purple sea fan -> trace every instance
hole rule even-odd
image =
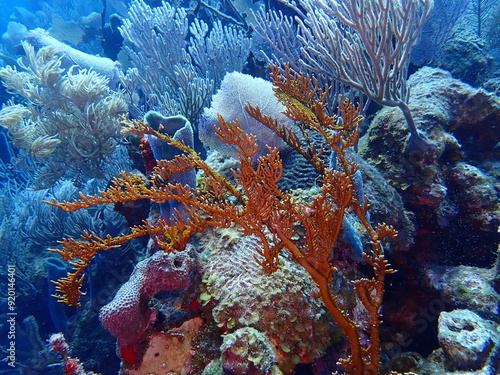
[[[271,82],[245,74],[236,72],[226,74],[217,93],[213,95],[211,107],[205,109],[199,124],[199,136],[204,145],[225,155],[236,157],[237,153],[233,146],[221,142],[214,132],[214,126],[219,124],[217,114],[221,115],[227,122],[239,120],[243,131],[256,135],[259,149],[258,157],[267,153],[266,145],[281,150],[286,149],[284,142],[272,131],[253,118],[249,116],[244,107],[247,103],[259,107],[263,114],[276,118],[282,123],[292,126],[294,122],[281,113],[287,109],[276,99]]]

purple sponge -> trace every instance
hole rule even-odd
[[[195,262],[192,256],[192,248],[189,244],[185,251],[172,253],[158,252],[137,264],[129,280],[120,288],[112,301],[100,309],[99,317],[102,324],[118,341],[118,348],[122,349],[137,344],[141,337],[156,317],[156,311],[148,307],[148,303],[155,294],[162,291],[178,291],[187,288],[190,283],[190,274],[194,267]]]

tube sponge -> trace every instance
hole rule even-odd
[[[157,130],[162,126],[162,132],[164,132],[193,149],[194,149],[194,139],[193,130],[191,125],[187,118],[180,116],[163,117],[160,113],[153,111],[149,111],[145,116],[145,120],[153,129]],[[171,160],[181,153],[179,149],[152,135],[148,135],[147,138],[150,144],[155,160]],[[168,182],[173,183],[179,183],[183,185],[187,185],[192,188],[196,187],[196,173],[195,169],[190,169],[182,173],[174,173]],[[167,221],[172,218],[176,209],[187,219],[183,205],[176,201],[171,200],[164,203],[160,204],[160,210],[162,218]]]
[[[129,280],[121,286],[113,300],[108,304],[101,308],[99,316],[101,323],[111,334],[117,338],[119,350],[135,345],[139,341],[151,322],[156,318],[156,312],[147,305],[157,292],[166,291],[180,291],[188,287],[190,283],[190,275],[195,263],[192,256],[192,247],[188,246],[185,251],[172,253],[158,252],[137,264]]]

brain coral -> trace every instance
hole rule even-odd
[[[297,363],[311,361],[320,355],[333,334],[334,326],[321,301],[313,296],[317,288],[305,270],[285,257],[281,257],[281,267],[274,274],[267,274],[257,262],[260,244],[257,238],[250,236],[242,237],[234,236],[225,243],[211,244],[212,251],[205,265],[203,277],[204,291],[200,296],[202,303],[210,307],[216,324],[229,335],[243,327],[251,327],[266,335],[274,347],[276,359],[281,370],[285,372],[293,368]]]

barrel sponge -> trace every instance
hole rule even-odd
[[[246,132],[256,135],[259,148],[259,155],[267,154],[267,145],[281,150],[285,148],[284,142],[272,131],[253,118],[249,116],[244,107],[248,103],[254,106],[258,106],[263,114],[277,119],[281,123],[292,126],[294,122],[281,113],[287,109],[276,99],[271,82],[245,74],[236,72],[226,74],[217,93],[213,95],[211,107],[205,109],[199,123],[199,136],[204,145],[227,156],[237,157],[237,153],[233,146],[221,142],[214,132],[214,126],[219,124],[217,114],[221,115],[227,123],[239,119],[242,129]]]
[[[122,348],[136,344],[147,329],[150,323],[156,316],[156,311],[149,308],[148,303],[154,295],[162,291],[178,291],[187,288],[190,283],[190,276],[195,264],[193,257],[192,247],[188,246],[185,251],[170,253],[160,251],[137,264],[129,280],[123,284],[111,302],[101,308],[99,317],[102,324],[118,341],[118,347]]]

